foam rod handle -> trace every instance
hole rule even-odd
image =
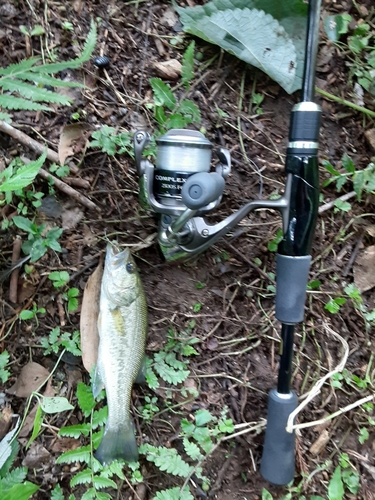
[[[222,176],[217,173],[202,172],[193,175],[188,178],[183,187],[181,194],[183,203],[189,208],[195,210],[199,209],[218,199],[223,193],[225,182]]]
[[[286,427],[289,415],[296,408],[298,403],[297,396],[292,392],[289,394],[280,394],[276,390],[272,390],[269,395],[268,404],[268,412],[266,433],[260,471],[262,476],[271,483],[277,485],[285,485],[294,479],[295,465],[295,456],[294,452],[295,444],[295,434],[286,432]]]

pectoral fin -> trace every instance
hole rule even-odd
[[[142,385],[146,385],[146,357],[144,356],[142,361],[141,366],[137,375],[134,382],[137,384]]]
[[[95,368],[93,380],[92,385],[92,392],[95,399],[99,394],[105,387],[100,375],[100,372],[97,364]]]

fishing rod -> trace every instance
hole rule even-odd
[[[253,210],[266,208],[278,210],[282,215],[283,239],[278,246],[276,258],[276,317],[281,323],[281,353],[277,389],[272,390],[269,395],[266,433],[260,471],[264,478],[277,485],[285,485],[293,479],[295,466],[294,452],[295,434],[285,431],[290,413],[297,407],[297,396],[291,389],[292,363],[295,325],[303,320],[307,285],[311,259],[310,254],[317,216],[319,199],[318,148],[321,109],[313,100],[321,0],[310,0],[309,5],[301,102],[293,107],[291,118],[285,168],[286,178],[284,193],[278,200],[251,200],[221,222],[211,225],[206,222],[204,216],[219,205],[225,185],[225,181],[231,170],[231,159],[228,149],[222,148],[215,150],[219,160],[214,172],[210,171],[213,146],[201,133],[193,130],[173,129],[157,139],[156,166],[141,155],[150,141],[150,135],[141,129],[134,134],[135,161],[139,178],[140,204],[159,216],[158,242],[166,261],[185,259],[201,253],[230,231]]]
[[[295,324],[303,321],[306,292],[311,259],[310,255],[318,211],[319,194],[318,146],[321,112],[320,106],[314,103],[315,71],[318,45],[320,10],[321,0],[310,0],[309,5],[301,102],[293,107],[291,117],[285,169],[287,176],[292,175],[292,183],[287,228],[279,245],[276,260],[276,307],[275,316],[281,323],[281,351],[277,389],[272,390],[269,395],[266,433],[260,471],[263,477],[272,483],[283,486],[294,478],[295,464],[294,450],[295,446],[295,435],[286,431],[287,422],[290,414],[297,408],[297,395],[291,389],[292,364]]]

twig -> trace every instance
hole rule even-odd
[[[351,192],[345,194],[338,198],[327,203],[323,205],[319,208],[318,213],[320,214],[334,207],[335,203],[339,200],[342,201],[346,201],[352,198],[356,195],[355,191],[351,191]]]
[[[349,353],[349,347],[347,341],[334,331],[325,323],[323,325],[326,330],[327,331],[342,343],[344,350],[343,356],[339,364],[331,371],[319,380],[307,394],[305,399],[289,416],[286,429],[287,432],[292,433],[296,429],[313,426],[326,421],[330,418],[328,416],[320,421],[316,421],[303,424],[293,424],[295,418],[309,402],[319,394],[324,383],[335,374],[341,372],[345,366]],[[341,409],[339,412],[333,415],[339,414],[343,412]]]
[[[18,280],[20,267],[15,267],[11,275],[9,291],[9,300],[13,303],[17,303],[18,289]],[[13,243],[12,262],[12,266],[16,265],[19,260],[21,250],[22,242],[21,237],[17,236]]]
[[[0,121],[0,130],[7,134],[21,143],[39,154],[43,154],[46,150],[46,146],[37,141],[33,139],[23,132],[15,128],[9,124],[1,120]],[[47,147],[47,158],[54,163],[60,165],[58,153]],[[69,161],[68,165],[72,173],[75,174],[79,173],[79,168]]]
[[[363,107],[355,104],[351,102],[340,97],[338,97],[323,90],[318,88],[319,87],[315,87],[315,91],[324,97],[328,99],[339,103],[349,107],[357,111],[359,111],[373,118],[375,118],[375,112],[374,112]]]
[[[51,180],[56,188],[63,192],[72,198],[74,198],[76,201],[89,209],[96,210],[100,210],[93,202],[70,186],[61,180],[45,170],[41,168],[38,173],[40,177],[48,181]],[[24,156],[20,157],[25,163],[29,163],[31,160]]]

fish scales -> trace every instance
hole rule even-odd
[[[138,453],[133,426],[130,416],[130,405],[132,385],[141,370],[144,357],[147,323],[147,306],[142,284],[133,259],[128,249],[121,252],[113,245],[108,245],[104,272],[102,281],[98,327],[100,339],[97,365],[94,384],[94,396],[105,386],[108,406],[108,417],[102,441],[95,455],[101,463],[105,464],[117,459],[122,459],[135,462],[138,458]]]

